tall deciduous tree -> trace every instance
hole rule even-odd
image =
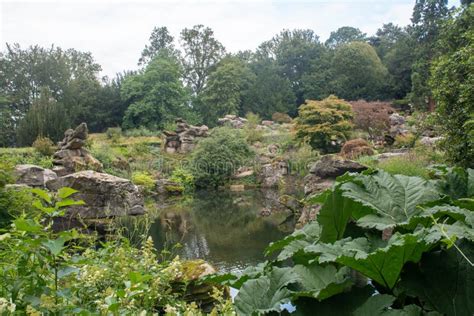
[[[360,29],[348,26],[344,26],[335,31],[331,32],[331,33],[328,39],[325,43],[328,47],[332,48],[336,48],[341,45],[347,44],[351,42],[358,41],[367,41],[366,34],[361,31]]]
[[[199,94],[204,89],[208,77],[219,60],[223,57],[225,50],[222,44],[214,37],[214,33],[211,28],[201,25],[197,25],[190,29],[186,28],[181,32],[181,42],[184,52],[183,62],[185,78],[195,94]]]
[[[141,65],[146,65],[150,61],[157,55],[160,50],[165,49],[172,53],[178,53],[174,46],[174,38],[169,32],[167,26],[161,27],[155,27],[152,32],[149,39],[149,44],[145,46],[143,50],[138,64]]]
[[[123,127],[127,129],[141,126],[152,129],[162,128],[164,124],[171,121],[182,114],[186,109],[187,94],[185,89],[181,80],[182,70],[178,60],[163,49],[147,66],[142,73],[129,77],[123,82],[121,94],[124,101],[131,104],[127,109],[123,121]]]
[[[350,100],[367,99],[371,100],[380,98],[383,92],[383,88],[386,83],[388,73],[373,47],[366,43],[360,42],[354,42],[341,46],[336,51],[332,63],[333,74],[332,87],[333,92],[345,99]]]
[[[255,79],[255,75],[245,63],[234,57],[229,57],[223,59],[218,65],[215,71],[210,74],[207,84],[202,94],[201,105],[199,111],[204,121],[208,125],[213,126],[217,123],[217,119],[227,114],[239,114],[242,108],[242,104],[246,99],[249,89],[254,83]]]
[[[463,10],[459,16],[453,18],[446,23],[441,34],[438,46],[442,54],[433,62],[432,75],[430,82],[434,97],[437,103],[437,109],[441,121],[441,125],[445,132],[445,138],[442,143],[451,162],[470,168],[474,168],[474,140],[472,136],[473,125],[468,123],[474,112],[474,3]]]
[[[449,13],[448,4],[448,0],[417,0],[414,7],[412,19],[412,33],[417,44],[415,47],[416,61],[413,66],[412,71],[412,86],[411,99],[415,106],[420,109],[434,108],[434,102],[428,82],[431,64],[436,55],[435,45],[439,35],[440,28],[442,23],[447,17]]]

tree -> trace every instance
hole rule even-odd
[[[296,138],[309,144],[312,148],[317,149],[324,153],[337,152],[340,148],[342,143],[348,139],[352,128],[352,108],[350,104],[334,96],[330,96],[322,101],[308,100],[299,108],[299,115],[296,119]]]
[[[0,147],[7,147],[14,146],[15,142],[15,134],[16,116],[11,107],[10,102],[6,97],[0,96]]]
[[[153,59],[157,55],[160,50],[165,49],[171,53],[175,53],[178,57],[179,52],[175,48],[173,43],[174,41],[174,37],[170,35],[170,34],[166,26],[162,27],[155,27],[152,32],[149,39],[149,45],[146,45],[142,52],[141,56],[138,63],[140,65],[145,65]]]
[[[237,114],[241,111],[242,105],[251,86],[255,80],[255,75],[246,64],[236,58],[229,57],[222,60],[217,67],[215,71],[210,74],[207,85],[202,93],[201,101],[202,101],[199,111],[204,120],[205,124],[213,127],[216,123],[218,118],[228,114]]]
[[[183,62],[185,78],[195,94],[199,94],[204,89],[208,77],[219,60],[221,59],[225,52],[223,45],[218,40],[214,38],[214,32],[209,27],[205,27],[202,25],[197,25],[190,29],[186,28],[181,32],[181,42],[184,52]]]
[[[286,78],[282,76],[278,65],[270,59],[263,58],[253,62],[250,66],[256,76],[254,84],[250,86],[249,91],[245,95],[240,114],[244,115],[248,112],[252,112],[261,116],[261,117],[269,119],[274,112],[279,112],[288,113],[294,106],[296,99],[292,89],[290,81]]]
[[[331,32],[331,33],[328,39],[325,43],[326,46],[330,48],[336,48],[341,45],[347,44],[356,41],[361,41],[363,42],[367,40],[366,35],[360,29],[352,27],[344,26],[335,31]]]
[[[451,162],[470,168],[474,168],[474,141],[472,137],[472,125],[467,124],[474,112],[474,5],[470,5],[456,17],[451,18],[445,25],[442,30],[438,46],[442,53],[433,63],[430,85],[437,104],[437,109],[445,134],[445,138],[442,144]]]
[[[297,29],[293,30],[283,30],[271,40],[262,44],[259,48],[261,56],[275,60],[278,65],[283,77],[287,78],[291,84],[293,92],[296,97],[296,102],[293,108],[293,114],[296,114],[297,110],[296,107],[304,101],[304,94],[303,77],[310,72],[313,64],[323,64],[325,55],[325,47],[320,43],[319,38],[312,30]]]
[[[412,70],[412,91],[410,97],[415,106],[420,109],[434,109],[434,104],[428,82],[432,60],[436,57],[436,53],[435,44],[438,38],[441,24],[447,18],[449,11],[447,4],[448,0],[416,0],[412,18],[412,34],[417,44],[415,48],[416,61],[413,65]]]
[[[366,43],[360,42],[353,42],[339,47],[336,51],[332,63],[333,79],[331,83],[331,90],[339,96],[345,99],[352,100],[365,99],[372,100],[380,98],[383,94],[383,88],[386,83],[388,72],[377,55],[373,47]]]
[[[157,56],[153,59],[141,73],[127,77],[122,84],[121,94],[124,101],[130,104],[126,111],[123,120],[123,128],[128,129],[142,126],[151,129],[155,129],[162,128],[164,124],[173,120],[183,112],[187,106],[187,94],[181,80],[182,71],[179,62],[176,58],[165,51],[160,51]]]
[[[19,123],[17,134],[18,144],[24,146],[30,146],[35,141],[38,136],[47,137],[55,142],[63,139],[64,131],[71,127],[67,119],[65,108],[54,99],[50,90],[46,86],[40,90],[40,93],[38,99],[34,100],[32,106],[25,116]]]

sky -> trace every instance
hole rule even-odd
[[[382,24],[390,22],[403,26],[409,24],[415,0],[338,0],[334,1],[304,0],[218,0],[211,1],[189,0],[84,0],[80,1],[70,0],[30,0],[26,1],[0,0],[0,50],[5,50],[5,43],[18,43],[23,47],[38,44],[42,46],[55,45],[65,49],[70,48],[91,52],[96,60],[102,67],[101,75],[112,77],[118,72],[135,69],[142,50],[148,42],[151,32],[155,26],[167,26],[173,36],[178,40],[180,31],[184,28],[199,24],[203,24],[212,28],[217,39],[231,52],[248,49],[255,50],[260,43],[271,38],[283,29],[312,29],[324,42],[331,32],[342,26],[356,26],[369,35],[373,35]],[[460,0],[450,0],[450,5],[458,5]]]

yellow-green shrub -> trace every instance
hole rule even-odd
[[[152,176],[148,173],[142,172],[136,172],[132,174],[132,182],[137,185],[139,185],[144,187],[146,191],[151,191],[153,190],[155,185],[155,181]]]
[[[50,139],[46,137],[38,136],[34,142],[33,141],[32,147],[39,153],[45,156],[51,156],[55,151],[55,146],[51,139]]]

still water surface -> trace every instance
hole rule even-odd
[[[175,249],[174,252],[184,259],[203,259],[210,263],[221,272],[237,272],[265,260],[263,252],[270,242],[279,240],[292,231],[291,224],[281,224],[288,215],[287,211],[281,209],[277,202],[278,192],[272,191],[248,191],[242,192],[206,191],[196,193],[192,198],[184,201],[179,201],[163,207],[158,218],[151,227],[151,233],[156,247],[160,250],[167,248],[171,249],[172,245],[181,244],[181,248]],[[271,215],[262,216],[267,210],[271,210]]]

